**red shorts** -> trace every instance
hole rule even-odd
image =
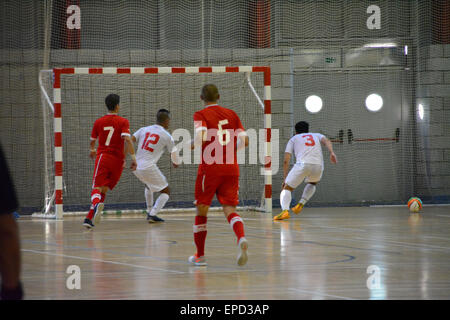
[[[218,201],[223,205],[237,206],[239,202],[239,198],[238,194],[239,190],[239,176],[223,176],[202,174],[198,174],[196,179],[195,192],[196,205],[200,204],[210,206],[213,198],[216,193]]]
[[[124,159],[105,153],[101,153],[103,154],[98,155],[96,159],[93,178],[93,183],[92,188],[98,187],[102,187],[107,186],[111,190],[114,188],[120,179],[123,169]]]

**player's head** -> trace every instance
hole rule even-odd
[[[206,103],[215,103],[220,97],[218,89],[214,84],[208,84],[204,85],[201,91],[201,100],[202,100]]]
[[[296,134],[306,133],[309,132],[309,123],[304,121],[299,121],[301,122],[296,123],[295,128]]]
[[[105,98],[105,102],[107,109],[111,112],[118,111],[118,108],[117,110],[115,109],[119,107],[120,100],[120,96],[116,94],[110,94]]]
[[[169,110],[164,109],[160,109],[157,113],[156,118],[158,124],[166,128],[170,127],[169,126],[170,120],[170,114]]]

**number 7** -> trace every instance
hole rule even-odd
[[[110,142],[111,139],[114,132],[114,127],[110,126],[108,127],[104,127],[104,131],[109,131],[105,144],[105,146],[109,146]]]

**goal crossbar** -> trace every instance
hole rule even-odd
[[[61,78],[65,75],[74,75],[126,74],[190,74],[213,73],[263,73],[264,91],[263,101],[259,98],[250,81],[249,77],[247,77],[248,84],[259,103],[264,108],[264,128],[265,132],[264,153],[265,157],[264,162],[264,204],[261,209],[266,212],[272,212],[272,196],[271,129],[271,71],[269,66],[211,66],[207,67],[91,67],[87,67],[53,68],[53,93],[54,137],[54,161],[55,187],[54,196],[55,214],[51,215],[57,219],[62,219],[64,214],[63,203],[63,151],[62,128],[62,109]],[[35,217],[48,217],[48,214],[36,214]]]

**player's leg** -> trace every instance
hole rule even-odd
[[[83,224],[85,227],[90,228],[100,223],[100,219],[104,208],[104,203],[107,192],[115,187],[120,179],[123,169],[123,159],[112,156],[108,156],[102,153],[98,159],[94,172],[93,183],[93,189],[91,193],[91,208]]]
[[[206,266],[205,252],[205,245],[207,233],[207,214],[211,203],[217,188],[217,179],[214,177],[207,177],[206,174],[199,174],[197,177],[195,187],[195,202],[197,210],[193,228],[194,240],[197,250],[195,254],[189,258],[189,262],[197,266]]]
[[[157,215],[165,205],[168,201],[170,197],[170,191],[166,177],[162,173],[156,165],[144,170],[143,177],[145,182],[152,192],[160,192],[159,196],[156,200],[154,204],[148,213],[147,217],[148,223],[159,222],[163,222],[165,221],[157,216]]]
[[[297,205],[292,209],[293,212],[297,214],[301,212],[305,204],[309,201],[316,191],[316,184],[320,181],[323,171],[323,170],[322,166],[318,165],[309,165],[309,168],[310,167],[308,171],[309,173],[306,180],[305,180],[307,184],[306,185],[303,192],[301,199]]]
[[[148,187],[150,186],[145,185],[145,196],[146,202],[147,214],[150,213],[151,210],[153,206],[154,202],[153,195],[153,191]]]
[[[189,262],[197,266],[205,266],[207,265],[205,257],[205,252],[204,252],[207,233],[207,214],[209,209],[209,205],[201,204],[197,204],[197,214],[195,218],[193,229],[194,237],[194,242],[196,246],[197,251],[194,255],[189,257]]]
[[[170,190],[168,186],[166,187],[160,191],[160,194],[151,210],[150,211],[147,220],[150,222],[163,222],[165,221],[157,216],[157,215],[165,205],[169,199],[170,197]]]
[[[239,176],[224,176],[222,181],[219,186],[217,192],[217,197],[220,203],[222,204],[225,216],[236,236],[239,250],[237,260],[238,265],[242,266],[246,264],[248,259],[247,253],[248,243],[245,237],[244,222],[240,215],[237,212],[236,207],[239,202],[238,191],[239,193]]]
[[[274,217],[274,220],[280,220],[289,219],[290,217],[289,212],[290,204],[292,200],[292,192],[294,189],[286,183],[285,182],[282,190],[280,194],[280,204],[282,209],[281,213]]]
[[[106,157],[102,154],[97,157],[95,162],[91,196],[91,204],[90,209],[82,225],[89,229],[95,226],[93,222],[95,214],[98,209],[102,209],[100,205],[102,198],[102,193],[106,195],[106,190],[104,190],[104,185],[106,182],[109,174],[108,170],[106,166],[107,161]]]
[[[292,199],[292,192],[304,179],[306,174],[303,166],[297,163],[290,171],[285,179],[283,188],[280,194],[280,203],[282,208],[282,212],[274,217],[274,220],[284,220],[290,218],[289,210]]]

